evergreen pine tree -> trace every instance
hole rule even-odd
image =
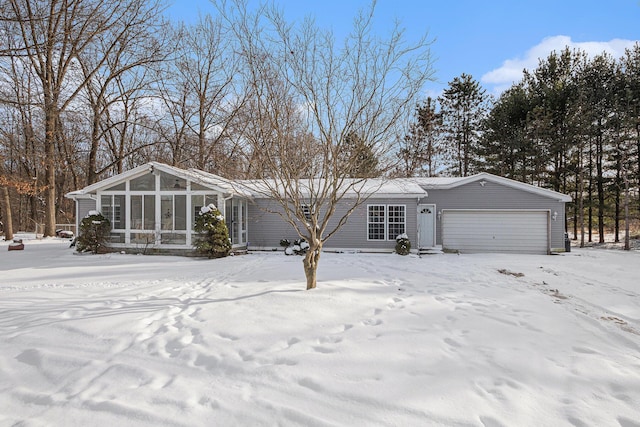
[[[92,210],[85,218],[83,218],[80,224],[80,232],[77,238],[76,246],[77,252],[91,252],[96,254],[105,250],[109,237],[111,229],[110,221],[100,213]]]
[[[477,146],[481,129],[481,124],[487,109],[487,93],[471,75],[463,73],[460,77],[454,78],[439,99],[445,135],[445,140],[452,158],[450,172],[457,176],[467,176],[474,172],[477,155]]]
[[[218,258],[227,256],[231,250],[231,243],[229,237],[228,230],[221,212],[212,204],[202,208],[199,215],[196,216],[194,230],[198,233],[194,243],[197,252],[211,258]]]

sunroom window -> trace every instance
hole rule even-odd
[[[138,230],[155,230],[155,195],[131,195],[131,228]]]
[[[151,174],[145,174],[145,175],[135,178],[130,181],[130,191],[155,191],[155,175]]]
[[[110,221],[112,229],[125,229],[126,195],[101,195],[101,213]]]
[[[202,207],[211,204],[216,205],[217,201],[217,196],[212,194],[210,195],[191,195],[191,207],[192,213],[191,211],[192,219],[191,217],[192,230],[195,225],[196,219],[200,212]],[[192,188],[193,190],[193,183]]]
[[[163,172],[160,175],[160,191],[182,191],[186,190],[186,180]]]

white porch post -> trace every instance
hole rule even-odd
[[[132,228],[131,219],[131,196],[130,192],[129,179],[125,183],[125,245],[130,245],[131,241],[131,226]]]
[[[193,227],[192,216],[193,212],[192,201],[191,186],[191,182],[187,180],[186,193],[186,246],[192,246],[192,239]]]
[[[225,219],[225,222],[227,222],[227,218],[225,208],[225,203],[224,199],[223,194],[219,193],[217,193],[217,202],[216,204],[218,209],[221,213]]]
[[[154,226],[155,234],[154,239],[155,245],[159,245],[161,242],[161,229],[162,217],[161,206],[160,183],[160,175],[159,171],[154,171],[155,185],[154,189],[155,199],[155,228]]]

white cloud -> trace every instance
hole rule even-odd
[[[548,37],[527,51],[524,56],[512,59],[508,59],[503,62],[502,66],[487,73],[481,77],[481,81],[485,84],[494,86],[494,91],[498,94],[523,78],[523,69],[534,70],[538,65],[539,59],[543,59],[548,57],[550,53],[554,51],[559,52],[568,46],[573,49],[579,49],[592,56],[605,52],[611,54],[614,58],[618,58],[622,56],[626,48],[629,48],[638,41],[632,40],[618,39],[602,42],[573,42],[570,36],[558,35],[559,36]]]

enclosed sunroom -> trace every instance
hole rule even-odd
[[[249,194],[237,184],[218,176],[194,169],[184,170],[155,162],[151,162],[66,195],[76,201],[76,226],[90,211],[98,211],[110,220],[112,227],[110,238],[110,246],[114,248],[131,249],[137,251],[157,250],[176,251],[193,249],[195,219],[202,207],[213,203],[222,213],[228,227],[233,249],[246,248],[248,236],[248,222],[247,207]]]

